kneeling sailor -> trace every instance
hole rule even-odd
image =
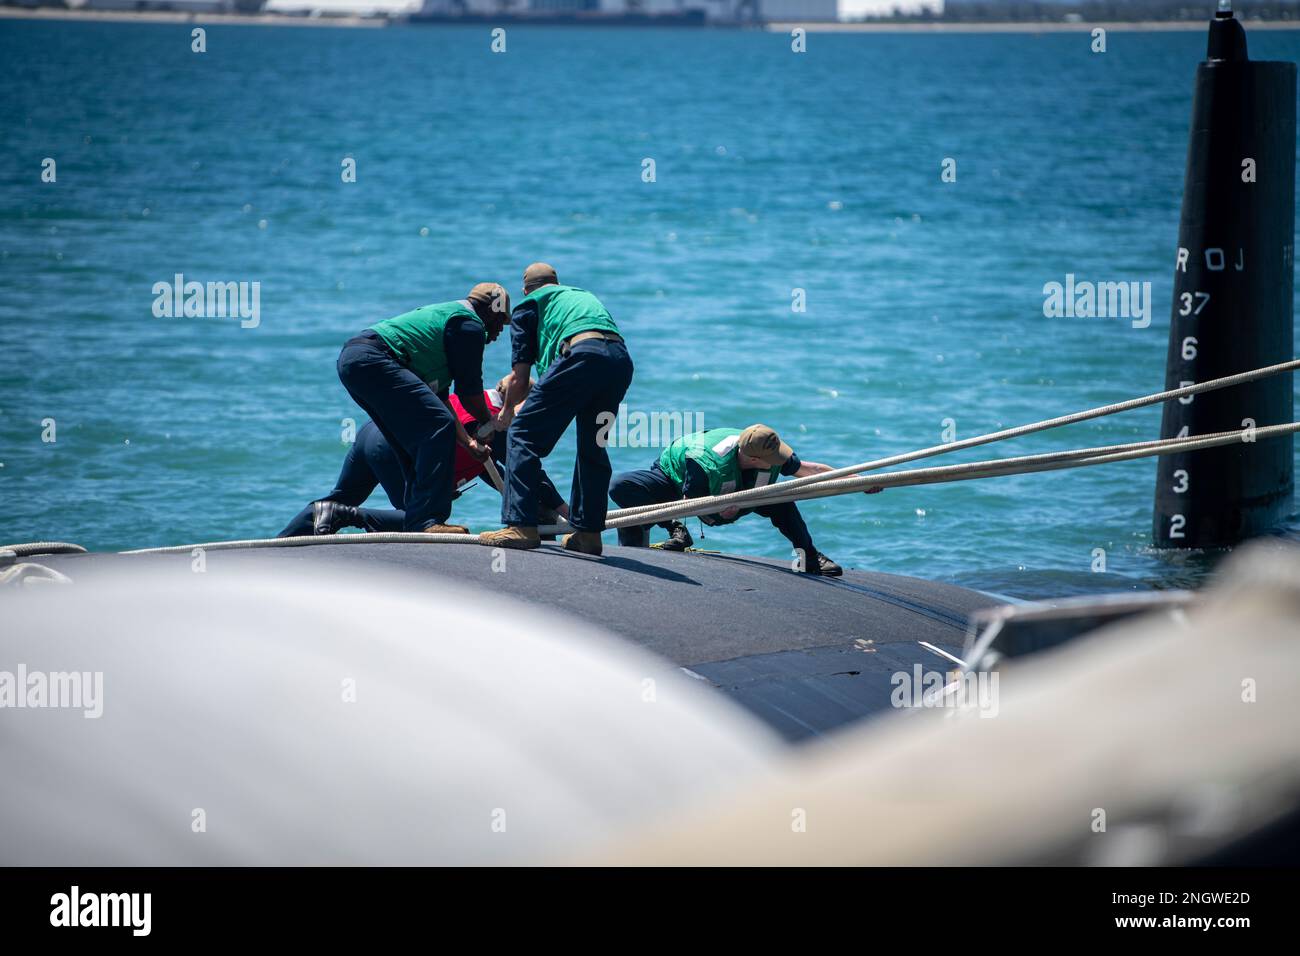
[[[331,535],[346,527],[360,528],[368,532],[402,532],[405,526],[406,479],[398,456],[373,421],[364,425],[349,448],[333,492],[305,507],[278,536],[282,537]],[[455,448],[453,471],[455,486],[452,499],[458,498],[466,486],[488,474],[486,461],[479,461],[460,445]],[[568,507],[543,471],[541,489],[542,523],[555,524],[557,516],[567,518]],[[466,409],[459,395],[452,394],[449,399],[450,407],[467,430],[479,424],[473,413]],[[394,510],[367,508],[364,504],[377,486],[382,486]],[[499,385],[482,393],[489,412],[495,414],[501,409],[503,388]],[[505,433],[495,433],[496,437],[491,446],[492,458],[500,467],[505,468]]]
[[[775,483],[780,476],[803,477],[830,471],[830,466],[800,459],[772,428],[757,423],[744,429],[718,428],[685,436],[671,443],[650,468],[619,474],[610,486],[610,496],[621,508],[672,503],[686,499],[725,494]],[[767,517],[801,554],[801,568],[806,574],[840,576],[842,568],[817,550],[799,510],[793,501],[744,509],[734,506],[718,514],[702,516],[701,521],[712,526],[729,524],[752,512]],[[682,552],[694,544],[686,526],[679,521],[671,520],[659,524],[670,533],[662,549]],[[617,530],[621,546],[647,546],[649,526],[633,526]]]

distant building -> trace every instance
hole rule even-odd
[[[843,20],[853,20],[901,15],[906,16],[920,16],[928,13],[936,17],[943,14],[945,7],[945,0],[839,0],[839,18]]]
[[[62,0],[71,9],[145,11],[170,11],[186,13],[257,13],[263,9],[267,0]]]
[[[553,12],[580,11],[595,11],[601,8],[600,0],[533,0],[528,5],[529,9],[538,11]]]
[[[917,16],[928,12],[936,16],[943,13],[945,0],[641,0],[630,4],[648,12],[663,12],[687,9],[703,9],[714,20],[757,19],[783,21],[829,21],[898,15]],[[600,9],[619,11],[629,9],[628,0],[600,0]]]
[[[944,0],[64,0],[70,6],[84,6],[92,9],[145,10],[176,10],[198,12],[250,12],[263,9],[269,12],[317,12],[331,14],[379,14],[396,15],[420,12],[439,15],[580,14],[666,13],[701,12],[711,21],[724,22],[774,20],[816,22],[930,12],[937,15],[944,10]]]
[[[642,0],[640,7],[645,12],[675,12],[687,9],[702,9],[710,19],[715,21],[780,20],[797,19],[823,21],[832,21],[838,18],[839,0]],[[602,0],[602,9],[621,11],[626,9],[626,0]]]
[[[285,14],[310,12],[328,15],[363,15],[399,16],[418,12],[421,7],[421,0],[266,0],[264,8],[266,12]]]
[[[829,21],[894,15],[919,15],[928,12],[937,15],[943,12],[945,0],[425,0],[424,10],[445,13],[460,10],[475,13],[497,13],[508,11],[625,13],[638,11],[649,14],[675,13],[701,9],[713,21],[750,20],[788,20]]]

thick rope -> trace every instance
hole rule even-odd
[[[13,586],[29,587],[33,585],[48,584],[63,584],[72,583],[70,578],[44,565],[29,562],[16,564],[3,569],[0,573],[0,587]]]
[[[1125,461],[1139,458],[1175,454],[1243,442],[1246,431],[1232,431],[1181,439],[1175,438],[944,466],[835,480],[812,488],[804,488],[768,496],[757,502],[759,506],[860,492],[870,489],[1000,477]],[[661,506],[656,511],[609,519],[605,527],[614,529],[662,522],[667,519],[720,513],[733,505],[720,497],[693,499]],[[1300,432],[1300,422],[1253,429],[1256,440]]]
[[[997,477],[1004,473],[1015,474],[1044,470],[1032,466],[1062,462],[1077,462],[1104,456],[1109,460],[1128,460],[1141,455],[1118,458],[1108,457],[1145,449],[1169,449],[1159,451],[1160,456],[1197,449],[1182,447],[1188,443],[1214,442],[1201,448],[1233,443],[1234,438],[1248,444],[1247,437],[1276,437],[1296,431],[1300,423],[1291,423],[1248,430],[1242,429],[1178,438],[1172,438],[1052,452],[890,473],[891,476],[910,475],[964,476],[968,472],[977,472],[976,477]],[[758,502],[759,506],[778,500],[802,500],[870,490],[880,486],[885,474],[866,477],[853,477],[828,481],[791,496],[786,496],[784,483],[768,486],[774,493]],[[903,482],[903,484],[937,483],[932,481]]]
[[[196,549],[210,551],[255,548],[282,548],[326,545],[370,544],[374,543],[451,544],[479,544],[478,534],[456,534],[446,533],[432,534],[420,532],[385,532],[338,535],[325,535],[215,542],[142,549],[120,552],[124,554],[166,554],[189,553]]]
[[[1178,439],[1166,439],[1041,454],[841,479],[813,488],[789,490],[777,485],[787,492],[759,503],[769,504],[854,493],[877,487],[893,487],[961,481],[1089,466],[1197,450],[1243,442],[1245,431],[1235,431]],[[134,550],[122,554],[189,554],[195,549],[220,550],[390,543],[433,544],[480,544],[479,535],[392,532],[229,541]],[[654,523],[672,517],[715,513],[729,507],[727,503],[708,505],[701,511],[700,503],[709,499],[695,499],[661,507],[662,514],[627,516],[607,522],[607,529]],[[1300,422],[1255,428],[1256,440],[1300,432]],[[570,530],[564,527],[538,529],[543,533]]]
[[[779,483],[781,494],[803,487],[915,460],[947,453],[1126,411],[1200,393],[1242,384],[1300,368],[1300,359],[1287,362],[1082,411],[1058,417],[840,468],[819,474]],[[699,503],[726,502],[720,511],[733,504],[770,499],[775,484],[693,500]],[[609,512],[607,527],[624,527],[632,522],[613,523],[627,516],[654,513],[662,509],[662,505],[644,505]]]
[[[609,512],[606,529],[653,524],[673,518],[715,514],[734,506],[775,504],[858,492],[870,489],[998,477],[1086,466],[1199,450],[1244,441],[1248,431],[1235,431],[1199,436],[1114,445],[882,474],[869,477],[851,477],[863,472],[998,441],[1192,395],[1254,381],[1300,367],[1300,359],[961,440],[828,471],[821,474],[737,492],[660,505],[648,505]],[[479,544],[479,535],[435,534],[400,532],[241,540],[133,550],[122,554],[170,554],[220,550],[384,543],[446,544]],[[1256,440],[1300,432],[1300,422],[1253,429]],[[570,530],[563,526],[539,528],[543,534]],[[10,549],[33,547],[19,544]]]
[[[86,549],[78,544],[63,542],[41,542],[18,543],[0,546],[0,552],[8,551],[19,557],[60,554],[86,553]]]

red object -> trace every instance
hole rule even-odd
[[[483,475],[483,465],[472,457],[466,449],[457,442],[454,459],[454,480],[457,488]],[[473,437],[476,419],[463,407],[457,395],[451,394],[449,403],[461,422]],[[485,391],[483,397],[493,415],[499,411],[500,405],[494,402],[492,393]]]

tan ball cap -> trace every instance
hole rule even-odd
[[[756,424],[748,427],[740,435],[738,447],[740,452],[749,457],[760,460],[771,467],[783,466],[793,454],[792,449],[782,441],[777,433],[766,425]]]
[[[466,298],[482,318],[485,313],[496,313],[503,319],[510,314],[510,297],[505,288],[497,283],[483,282],[475,285]]]
[[[525,294],[547,284],[558,284],[558,279],[556,271],[551,265],[543,262],[536,262],[526,268],[523,275],[523,287]]]

